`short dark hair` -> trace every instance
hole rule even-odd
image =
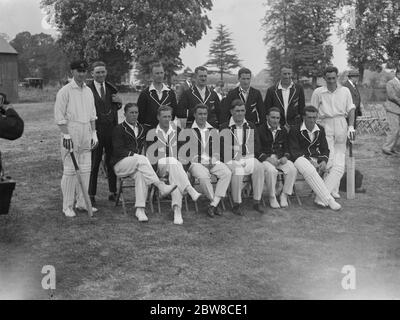
[[[196,73],[197,75],[198,71],[204,71],[208,72],[208,69],[206,67],[202,66],[198,66],[197,68],[196,66],[194,73]]]
[[[238,74],[238,78],[240,78],[242,74],[250,74],[250,75],[252,74],[250,69],[243,67],[239,69]]]
[[[234,109],[237,106],[241,106],[246,104],[240,99],[234,99],[231,104],[230,106],[230,110]]]
[[[208,109],[207,105],[200,103],[196,105],[193,109],[193,113],[196,113],[198,109],[203,109],[207,110],[208,113]]]
[[[280,71],[284,68],[293,70],[292,66],[291,65],[287,63],[283,63],[280,67]]]
[[[131,103],[133,102],[125,104],[124,108],[124,112],[125,114],[128,110],[129,109],[133,107],[135,107],[139,109],[138,105],[135,103]]]
[[[335,72],[337,76],[339,72],[337,67],[333,66],[329,66],[325,68],[323,74],[325,77],[327,73]]]
[[[155,62],[150,65],[150,70],[152,74],[154,68],[158,67],[162,67],[163,69],[163,66],[161,62]]]
[[[171,112],[171,116],[172,114],[173,109],[169,106],[165,105],[161,105],[158,109],[157,111],[157,115],[160,116],[161,114],[161,112],[165,111],[169,111]]]
[[[92,65],[92,70],[93,70],[97,67],[99,66],[106,67],[106,64],[102,61],[95,61]]]
[[[305,113],[308,112],[318,113],[318,109],[315,107],[311,105],[307,105],[303,110],[303,115],[307,114]]]
[[[267,115],[268,115],[272,112],[274,111],[279,113],[280,115],[280,111],[278,107],[271,107],[271,108],[267,110]]]

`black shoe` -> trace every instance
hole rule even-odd
[[[223,214],[222,210],[221,209],[218,205],[217,207],[214,207],[214,214],[220,216],[224,215]]]
[[[89,196],[91,203],[92,206],[95,206],[96,202],[95,200],[95,196]]]
[[[209,207],[208,205],[207,212],[208,216],[210,217],[214,217],[214,210],[216,208],[210,205]]]
[[[265,212],[264,209],[263,209],[261,204],[257,202],[258,203],[254,203],[253,208],[255,210],[262,214],[266,213]]]
[[[241,207],[240,204],[234,204],[233,209],[232,207],[232,212],[237,215],[242,216],[244,215],[242,209],[241,211]]]
[[[114,202],[116,201],[117,195],[116,193],[113,193],[109,195],[108,200]]]

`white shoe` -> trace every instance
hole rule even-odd
[[[79,211],[88,211],[86,207],[76,206],[75,209]],[[94,213],[98,212],[98,209],[92,206],[92,212]]]
[[[269,198],[270,207],[274,209],[276,209],[280,208],[280,206],[275,196]]]
[[[192,199],[192,200],[196,202],[201,195],[201,194],[196,191],[192,186],[188,186],[190,187],[187,187],[187,191],[190,196]]]
[[[287,194],[283,192],[282,192],[280,196],[280,206],[283,208],[288,207],[288,201]]]
[[[159,191],[160,197],[163,198],[167,196],[177,188],[177,186],[175,185],[168,185],[161,181],[157,186]]]
[[[328,204],[331,209],[335,211],[337,211],[341,209],[341,205],[338,203],[333,199],[329,200]]]
[[[65,210],[63,210],[63,214],[64,213],[66,217],[75,217],[76,215],[76,214],[72,208],[68,208]]]
[[[176,208],[174,211],[174,224],[178,225],[182,225],[183,224],[183,220],[181,210],[180,208]]]
[[[340,199],[341,198],[340,194],[336,192],[332,192],[331,194],[334,199]]]
[[[137,208],[135,214],[139,222],[146,222],[148,221],[148,217],[147,217],[143,208]]]

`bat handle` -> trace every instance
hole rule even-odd
[[[74,154],[74,153],[72,149],[70,151],[70,155],[74,166],[76,170],[79,170],[79,167]]]

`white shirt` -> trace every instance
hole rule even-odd
[[[281,130],[280,126],[278,125],[279,126],[275,129],[272,129],[272,128],[268,122],[267,121],[267,125],[269,129],[272,133],[274,142],[275,140],[275,136],[276,138],[277,131]]]
[[[156,129],[156,133],[161,132],[163,136],[165,142],[169,142],[168,140],[168,136],[175,131],[170,124],[168,131],[166,132],[159,126],[161,125],[157,125]]]
[[[209,129],[213,129],[213,125],[212,127],[207,121],[204,128],[201,128],[198,126],[196,121],[194,121],[194,122],[192,125],[192,129],[196,128],[199,129],[201,137],[201,142],[203,147],[202,150],[203,151],[201,155],[201,163],[209,163],[210,158],[208,153],[206,152],[205,148],[209,138],[209,134],[207,135],[209,132]]]
[[[198,91],[199,91],[201,97],[204,102],[205,98],[206,92],[206,87],[205,87],[202,89],[201,89],[197,86],[196,86]]]
[[[347,117],[348,113],[355,107],[352,101],[350,90],[347,88],[339,85],[333,93],[329,91],[326,86],[320,87],[314,90],[311,99],[311,104],[319,110],[319,119],[339,117]]]
[[[133,125],[132,125],[125,120],[125,123],[133,130],[136,137],[138,136],[138,129],[137,122],[135,126]]]
[[[155,88],[154,83],[150,83],[152,84],[149,87],[149,91],[155,90],[157,94],[159,100],[161,100],[162,99],[163,91],[170,91],[170,90],[163,82],[161,90],[159,91]]]
[[[238,127],[236,123],[234,122],[233,117],[231,117],[229,123],[229,127],[233,126],[231,125],[236,125],[235,133],[239,144],[241,147],[243,140],[243,125],[248,122],[246,120],[245,118],[244,120],[241,127]]]
[[[101,97],[101,86],[103,86],[104,92],[104,96],[106,93],[106,87],[104,82],[102,83],[100,83],[96,81],[94,81],[95,87],[100,97]]]
[[[241,87],[239,87],[240,94],[241,92],[245,100],[243,101],[246,102],[247,102],[248,97],[249,93],[249,89],[251,88],[249,88],[246,90],[245,90]]]
[[[280,89],[282,90],[282,94],[284,106],[285,116],[286,118],[289,101],[290,91],[291,87],[292,89],[293,83],[292,81],[288,88],[286,88],[282,87],[281,82],[279,82],[278,89]]]
[[[315,138],[315,133],[318,131],[320,131],[319,127],[315,124],[313,129],[311,130],[313,131],[309,131],[306,126],[304,122],[303,122],[301,126],[300,131],[306,130],[310,139],[311,142],[313,142]]]
[[[67,84],[58,91],[54,108],[55,120],[56,124],[61,125],[71,122],[88,123],[97,119],[93,94],[90,88],[84,83],[82,87],[78,86],[74,79],[69,83]]]

